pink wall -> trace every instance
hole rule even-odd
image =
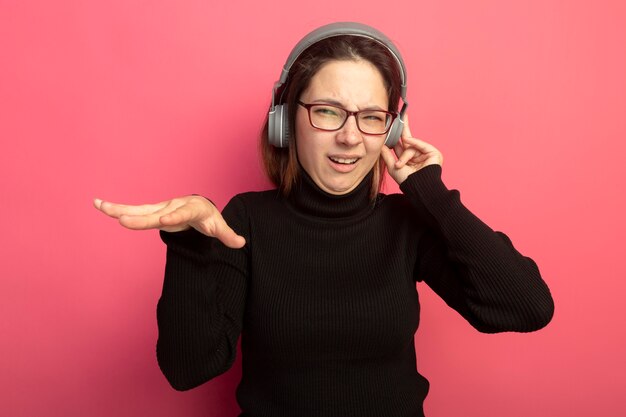
[[[192,192],[209,195],[222,207],[234,193],[268,186],[257,163],[256,138],[279,69],[294,43],[310,29],[333,20],[357,20],[377,26],[398,43],[407,63],[412,132],[438,146],[445,154],[444,178],[451,187],[460,189],[467,205],[495,228],[507,232],[521,250],[535,258],[553,292],[557,308],[553,324],[536,334],[483,335],[476,332],[422,285],[423,321],[417,339],[419,368],[433,383],[426,405],[429,417],[537,416],[623,416],[622,393],[626,385],[624,303],[626,269],[624,265],[626,116],[626,11],[622,1],[533,0],[510,2],[491,0],[405,1],[406,5],[370,0],[355,2],[219,1],[0,1],[0,200],[2,217],[0,279],[0,415],[12,417],[43,416],[236,416],[234,394],[239,368],[189,393],[173,392],[159,372],[155,358],[155,308],[161,286],[165,250],[155,233],[126,231],[90,207],[93,196],[131,203],[150,202]]]

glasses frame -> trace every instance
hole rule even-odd
[[[342,107],[336,105],[321,103],[305,103],[297,99],[297,104],[298,104],[306,109],[311,126],[317,129],[330,132],[342,129],[350,116],[355,116],[355,119],[358,130],[362,133],[368,135],[377,135],[375,136],[383,135],[388,133],[395,120],[398,116],[398,112],[393,112],[382,110],[368,110],[350,111]],[[332,129],[322,128],[317,126],[313,123],[310,109],[315,106],[321,106],[332,107],[343,111],[346,113],[346,117],[339,127]],[[371,133],[363,131],[360,126],[358,116],[361,113],[370,112],[372,111],[376,111],[385,113],[391,116],[391,118],[387,127],[384,132],[378,133]]]

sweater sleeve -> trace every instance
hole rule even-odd
[[[160,368],[173,388],[180,390],[191,389],[228,370],[234,362],[238,338],[241,332],[246,293],[248,269],[248,245],[241,249],[229,249],[217,240],[191,229],[186,231],[173,233],[161,232],[161,237],[167,246],[167,255],[163,290],[157,306],[158,339],[157,344],[157,357]],[[249,241],[244,204],[235,197],[224,209],[223,216],[230,227]]]
[[[550,292],[533,260],[519,253],[505,234],[494,231],[474,215],[461,203],[459,191],[448,190],[441,180],[441,167],[433,164],[409,176],[401,185],[401,189],[428,225],[430,232],[425,234],[419,245],[420,260],[415,272],[417,279],[423,279],[446,303],[457,311],[473,326],[481,332],[492,333],[508,331],[527,332],[541,329],[551,320],[554,310],[554,304]]]

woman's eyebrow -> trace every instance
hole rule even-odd
[[[334,99],[321,98],[319,99],[313,100],[312,103],[318,103],[335,105],[340,107],[344,107],[344,104],[341,102]]]
[[[346,109],[347,106],[343,103],[335,99],[319,98],[321,99],[316,99],[311,102],[312,103],[317,103],[334,105],[342,108]],[[377,105],[372,105],[358,110],[376,110],[387,111],[387,110]]]

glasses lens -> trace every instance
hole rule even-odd
[[[344,110],[333,106],[321,105],[312,105],[309,112],[313,126],[321,129],[334,130],[340,128],[346,118],[347,114]]]
[[[314,127],[330,131],[340,129],[343,125],[348,115],[347,111],[336,106],[319,104],[310,105],[309,110],[310,121]],[[387,132],[393,119],[393,115],[384,111],[372,110],[366,110],[357,112],[357,124],[359,129],[366,134],[379,135]]]
[[[357,120],[360,130],[367,134],[382,134],[386,132],[390,124],[392,119],[392,115],[388,113],[381,111],[365,111],[359,112]]]

